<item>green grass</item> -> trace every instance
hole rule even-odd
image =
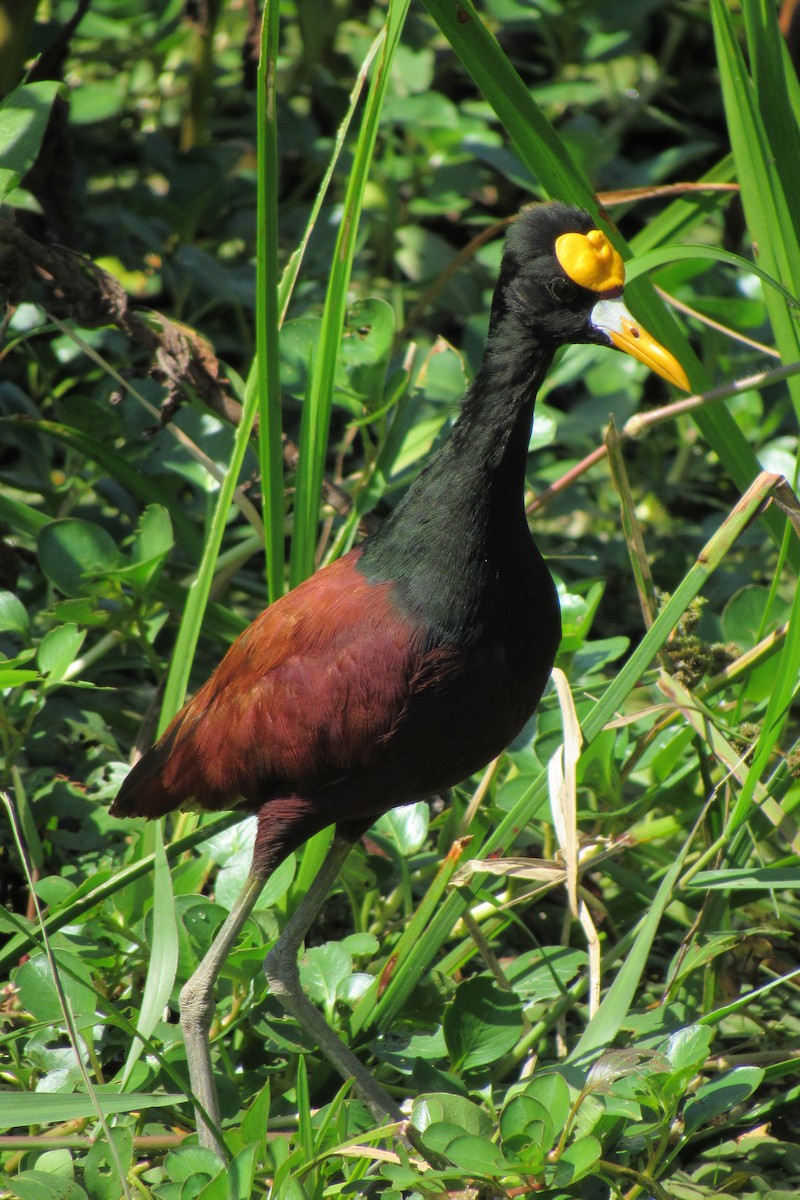
[[[15,273],[0,395],[0,786],[9,799],[4,813],[0,975],[7,984],[0,1028],[0,1196],[307,1199],[326,1196],[441,1197],[483,1186],[485,1196],[782,1198],[800,1179],[796,1070],[800,763],[797,454],[798,90],[770,5],[595,3],[427,4],[269,6],[251,92],[240,78],[243,12],[224,4],[206,32],[182,22],[179,5],[97,8],[70,41],[76,246],[156,313],[137,325],[100,304],[97,280],[48,247],[41,220],[17,252],[63,282],[58,300],[39,275]],[[365,515],[395,503],[441,436],[479,359],[500,245],[476,236],[532,200],[551,196],[585,205],[605,221],[629,263],[629,305],[684,364],[701,400],[639,420],[674,397],[624,357],[584,347],[560,357],[540,398],[528,475],[536,536],[561,584],[565,631],[559,661],[574,702],[558,820],[548,804],[548,765],[565,738],[555,691],[502,760],[443,799],[386,815],[353,853],[300,965],[306,990],[395,1096],[406,1098],[437,1169],[427,1170],[379,1129],[267,994],[260,962],[322,862],[330,834],[319,835],[275,873],[221,977],[213,1048],[231,1163],[225,1170],[196,1146],[176,1000],[247,872],[250,833],[229,816],[177,815],[160,828],[106,816],[134,745],[146,746],[264,604],[354,542]],[[0,111],[8,135],[0,160],[8,210],[22,225],[35,202],[17,184],[36,157],[55,89],[42,82],[17,89]],[[736,183],[738,191],[697,188],[633,198],[622,188]],[[167,318],[203,335],[216,356],[199,361]],[[158,405],[178,399],[181,409],[160,427]],[[221,391],[234,426],[207,402]]]

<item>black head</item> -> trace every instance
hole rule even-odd
[[[490,340],[501,353],[507,354],[527,341],[551,353],[561,345],[587,343],[611,346],[633,355],[674,384],[688,390],[688,381],[678,362],[637,323],[622,303],[625,264],[611,242],[585,211],[558,203],[545,203],[526,208],[508,231],[499,279],[492,308]]]
[[[513,323],[535,330],[537,341],[559,345],[588,342],[610,345],[608,337],[591,324],[591,312],[601,295],[573,280],[557,256],[556,247],[559,238],[570,233],[585,237],[595,229],[595,223],[585,211],[558,203],[536,204],[522,211],[507,233],[501,270],[492,311],[492,324],[511,316]],[[613,289],[619,296],[622,283],[615,280]]]

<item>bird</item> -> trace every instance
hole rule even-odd
[[[585,211],[553,201],[524,208],[507,232],[483,357],[448,436],[382,525],[355,547],[267,607],[232,645],[214,672],[127,775],[111,808],[113,816],[157,818],[187,805],[209,811],[237,809],[258,816],[252,864],[243,888],[202,962],[180,993],[181,1020],[200,1143],[225,1156],[209,1043],[215,979],[270,874],[285,857],[325,827],[336,826],[326,860],[263,964],[270,987],[379,1120],[402,1120],[402,1111],[305,996],[299,983],[298,952],[352,845],[390,808],[439,795],[485,766],[511,743],[533,714],[551,674],[562,631],[555,583],[529,529],[524,507],[525,472],[537,393],[559,347],[580,343],[617,348],[635,357],[678,388],[690,389],[679,362],[636,321],[623,303],[624,262],[608,236]]]

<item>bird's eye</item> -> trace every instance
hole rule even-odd
[[[549,290],[554,299],[560,303],[566,304],[571,302],[576,298],[578,290],[575,284],[568,279],[561,276],[552,279],[549,286]]]

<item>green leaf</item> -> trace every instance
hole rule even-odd
[[[498,1062],[516,1043],[522,1030],[522,1014],[520,1002],[513,992],[504,991],[490,979],[478,976],[458,986],[453,1000],[446,1011],[444,1019],[444,1033],[454,1069],[459,1072],[470,1071]]]
[[[83,1094],[27,1093],[16,1091],[0,1091],[0,1128],[8,1129],[33,1125],[43,1125],[92,1118],[96,1115],[95,1103],[92,1097]],[[155,1095],[145,1093],[113,1094],[99,1090],[95,1092],[97,1104],[106,1116],[137,1111],[143,1109],[171,1106],[184,1102],[186,1098],[183,1094]]]
[[[736,592],[726,604],[722,614],[722,624],[725,638],[738,644],[744,649],[752,647],[775,625],[787,618],[789,606],[779,598],[773,597],[769,589],[755,585],[749,585]]]
[[[733,1108],[747,1099],[757,1089],[764,1077],[764,1069],[749,1066],[736,1068],[700,1087],[695,1097],[687,1103],[684,1113],[685,1135],[690,1135],[719,1116],[730,1114]]]
[[[567,1082],[561,1074],[554,1072],[545,1072],[535,1075],[526,1085],[521,1095],[534,1099],[547,1110],[557,1132],[564,1128],[571,1108],[570,1092]]]
[[[727,890],[735,889],[774,890],[800,890],[800,868],[784,867],[765,867],[761,868],[722,869],[699,872],[687,885],[692,888],[703,892],[714,889]]]
[[[395,333],[395,318],[391,306],[383,299],[371,298],[353,305],[346,316],[339,360],[349,392],[348,400],[358,416],[363,406],[370,413],[383,406],[386,371]],[[342,386],[337,379],[337,388]]]
[[[105,121],[119,113],[125,101],[126,91],[123,78],[116,78],[111,80],[84,81],[79,88],[75,88],[72,98],[70,118],[73,123],[84,125]]]
[[[59,92],[66,95],[67,89],[63,84],[49,80],[20,85],[5,98],[0,105],[0,202],[17,186],[33,165],[39,153],[53,104]]]
[[[756,263],[726,250],[712,246],[690,245],[666,245],[639,255],[626,269],[626,278],[631,281],[669,262],[705,259],[721,262],[756,276],[769,286],[779,292],[783,299],[796,310],[800,307],[800,301],[775,278]]]
[[[425,1133],[423,1140],[430,1149],[444,1155],[457,1167],[465,1171],[493,1177],[508,1171],[509,1165],[500,1148],[487,1138],[464,1134],[462,1130],[448,1124],[430,1126]]]
[[[65,1179],[41,1170],[31,1170],[14,1174],[13,1181],[7,1180],[12,1187],[11,1194],[18,1200],[87,1200],[87,1193],[73,1179]]]
[[[492,1122],[486,1112],[468,1099],[449,1093],[423,1093],[414,1099],[412,1109],[412,1123],[417,1130],[424,1131],[432,1124],[442,1122],[453,1124],[458,1127],[460,1133],[470,1133],[482,1136],[489,1136],[493,1127]]]
[[[352,956],[374,955],[380,950],[380,941],[371,933],[365,932],[357,932],[347,935],[341,939],[341,943]]]
[[[62,1028],[65,1021],[49,961],[44,954],[35,954],[18,969],[15,976],[20,1002],[36,1019]],[[67,951],[57,950],[55,954],[60,982],[79,1029],[89,1027],[95,1021],[95,995],[90,973],[81,959]]]
[[[42,679],[37,671],[0,666],[0,689],[15,688]]]
[[[267,1124],[270,1111],[271,1097],[270,1077],[254,1098],[244,1114],[241,1124],[241,1136],[246,1145],[252,1144],[260,1146],[263,1154],[266,1145],[267,1129]]]
[[[137,1023],[137,1036],[131,1045],[124,1067],[121,1086],[124,1088],[144,1048],[144,1044],[161,1020],[175,981],[178,961],[178,934],[171,874],[164,849],[162,830],[160,824],[154,824],[154,869],[152,931],[147,973]]]
[[[713,1035],[713,1031],[706,1026],[690,1025],[673,1033],[662,1048],[674,1071],[696,1073],[708,1056]]]
[[[229,1200],[227,1170],[213,1151],[197,1146],[188,1146],[169,1152],[164,1161],[164,1168],[170,1179],[181,1184],[180,1193],[181,1200],[198,1200],[202,1196],[207,1200]]]
[[[555,1188],[571,1186],[590,1172],[600,1160],[602,1147],[599,1141],[591,1135],[580,1139],[568,1146],[560,1157],[550,1180],[550,1186]]]
[[[126,1127],[119,1126],[108,1130],[116,1157],[111,1152],[111,1148],[104,1138],[96,1140],[83,1162],[84,1178],[92,1200],[119,1200],[121,1192],[120,1167],[122,1172],[122,1180],[126,1177],[133,1161],[133,1140],[132,1131]]]
[[[339,942],[329,942],[322,945],[306,949],[300,960],[300,976],[303,987],[314,1001],[324,1004],[327,1011],[331,1013],[335,1004],[339,985],[352,974],[353,966],[351,955]]]
[[[500,1119],[500,1131],[504,1153],[519,1162],[528,1164],[529,1169],[537,1169],[533,1165],[545,1155],[554,1142],[557,1128],[551,1115],[541,1102],[523,1093],[515,1096],[504,1106]]]
[[[69,598],[93,592],[99,584],[94,583],[123,565],[122,557],[111,535],[102,526],[77,518],[64,518],[52,522],[42,529],[38,538],[39,561],[46,576],[55,587]]]
[[[17,596],[8,591],[0,591],[0,632],[10,632],[26,634],[29,629],[29,619],[27,611]]]
[[[160,505],[150,504],[144,511],[139,520],[130,553],[132,564],[125,570],[125,578],[138,591],[144,591],[159,573],[174,543],[172,524],[168,510]]]
[[[424,845],[429,827],[430,811],[427,803],[420,802],[390,810],[375,822],[374,829],[393,841],[403,855],[410,855],[417,852]]]
[[[220,904],[230,909],[241,891],[251,868],[257,823],[255,818],[247,818],[216,835],[203,844],[203,848],[221,868],[215,880],[215,897]],[[291,854],[271,872],[255,906],[259,910],[271,908],[286,894],[294,878],[296,867],[296,856]]]
[[[525,951],[509,964],[507,978],[520,999],[539,1003],[558,998],[586,965],[586,951],[562,946],[544,946],[532,951]],[[527,777],[519,777],[510,781],[501,792],[503,799],[508,801],[508,807],[517,802],[518,797],[530,791],[531,780]]]
[[[49,631],[42,640],[37,650],[37,662],[41,672],[47,677],[50,683],[63,679],[67,671],[73,664],[86,636],[86,630],[81,630],[74,624],[69,623],[58,627]]]

